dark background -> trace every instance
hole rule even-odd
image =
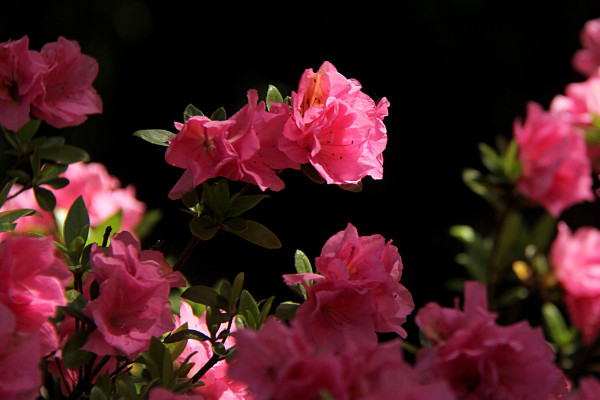
[[[246,90],[256,88],[263,97],[269,83],[277,86],[285,96],[295,89],[302,72],[330,60],[344,76],[361,81],[364,92],[375,98],[387,97],[391,104],[386,123],[389,137],[382,182],[366,178],[362,194],[311,182],[298,171],[283,172],[287,187],[261,203],[249,216],[264,223],[278,235],[284,244],[281,250],[264,250],[221,232],[213,241],[199,245],[184,272],[194,283],[210,284],[221,276],[232,277],[240,270],[245,270],[249,289],[258,299],[277,293],[277,302],[293,298],[281,282],[281,273],[292,273],[294,249],[304,250],[312,260],[328,238],[352,222],[361,235],[381,234],[398,246],[404,262],[403,282],[412,293],[418,306],[433,299],[447,302],[454,294],[442,290],[446,278],[464,274],[453,258],[462,247],[447,234],[453,224],[470,224],[484,231],[492,228],[493,215],[487,205],[462,185],[461,170],[466,167],[480,167],[477,142],[493,144],[495,135],[510,137],[514,119],[524,114],[526,101],[534,100],[547,108],[553,96],[562,92],[567,83],[583,80],[570,66],[571,55],[579,48],[579,31],[586,20],[600,17],[598,0],[570,1],[415,0],[395,2],[338,3],[309,1],[245,3],[160,1],[148,4],[139,0],[59,1],[15,1],[3,5],[0,17],[0,41],[30,36],[30,48],[37,49],[61,36],[79,41],[83,52],[98,59],[100,71],[94,85],[104,101],[104,114],[91,116],[82,126],[61,130],[70,143],[86,148],[94,161],[102,162],[124,185],[135,184],[139,198],[151,208],[163,209],[164,218],[144,246],[163,240],[162,250],[168,255],[179,255],[190,237],[187,214],[180,211],[181,202],[168,200],[166,195],[183,171],[164,163],[164,149],[131,136],[135,130],[153,128],[171,130],[189,102],[208,114],[222,105],[232,114],[246,103]],[[592,205],[583,205],[564,215],[574,225],[600,223]],[[44,134],[57,134],[44,126]]]

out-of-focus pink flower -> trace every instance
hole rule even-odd
[[[25,36],[19,40],[0,43],[0,125],[15,132],[29,121],[32,100],[44,92],[42,81],[43,74],[47,71],[47,66],[39,52],[29,50],[29,38]]]
[[[358,80],[344,78],[330,62],[325,62],[316,73],[311,69],[306,70],[300,79],[298,92],[292,92],[292,118],[288,120],[283,133],[284,137],[279,142],[279,147],[294,161],[301,164],[311,163],[328,184],[345,184],[356,183],[366,176],[370,176],[375,179],[381,179],[383,174],[383,152],[387,143],[387,134],[383,119],[387,114],[389,103],[385,97],[376,103],[362,91]]]
[[[203,396],[199,395],[180,394],[176,394],[172,392],[167,389],[160,387],[156,387],[151,389],[149,393],[149,400],[207,400]]]
[[[89,336],[85,346],[86,350],[99,354],[123,354],[131,358],[147,348],[152,336],[159,336],[173,329],[168,297],[170,287],[186,285],[179,271],[174,273],[159,251],[141,250],[139,244],[129,232],[123,231],[113,237],[105,255],[104,249],[94,244],[91,253],[91,268],[100,287],[100,295],[89,303],[83,311],[93,319],[97,327]]]
[[[518,190],[529,199],[540,204],[556,217],[565,209],[580,202],[593,200],[591,166],[587,154],[585,139],[582,132],[558,116],[545,111],[536,103],[530,102],[527,107],[527,115],[523,125],[517,120],[514,126],[514,133],[519,149],[519,160],[522,165],[522,172],[517,184]]]
[[[412,297],[406,288],[399,283],[403,267],[398,249],[380,235],[360,236],[353,224],[348,224],[345,230],[337,233],[326,242],[320,256],[316,258],[316,269],[323,276],[307,275],[284,275],[284,280],[289,284],[313,280],[314,284],[307,286],[308,299],[297,309],[295,321],[306,328],[306,334],[325,346],[343,347],[346,339],[352,338],[369,342],[377,341],[375,332],[395,332],[404,337],[406,333],[402,326],[407,316],[414,308]],[[338,332],[334,335],[331,334],[333,328]]]
[[[250,391],[259,399],[289,400],[300,399],[321,399],[324,392],[337,400],[398,400],[421,399],[452,400],[454,396],[449,386],[445,382],[437,381],[429,383],[423,383],[411,366],[404,361],[399,340],[380,344],[368,344],[360,342],[352,342],[342,349],[335,351],[320,348],[303,333],[293,321],[290,327],[270,317],[259,331],[245,329],[235,333],[237,343],[235,356],[230,366],[229,373],[234,379],[247,383]]]
[[[248,90],[248,104],[225,121],[211,121],[208,117],[198,116],[191,117],[183,124],[175,125],[181,130],[170,142],[165,155],[166,162],[172,165],[186,170],[169,194],[170,198],[175,199],[207,180],[219,176],[234,180],[239,180],[257,185],[263,190],[269,189],[277,191],[282,189],[284,184],[277,175],[277,170],[288,168],[300,168],[277,148],[276,142],[290,114],[280,107],[275,107],[272,112],[266,112],[264,101],[257,104],[258,98],[256,90]]]
[[[452,387],[458,398],[471,400],[482,399],[492,400],[529,399],[545,400],[553,395],[563,399],[568,389],[567,381],[563,373],[554,363],[554,353],[545,341],[541,329],[531,327],[525,322],[503,327],[496,324],[492,314],[487,313],[486,291],[483,284],[476,282],[467,282],[465,286],[465,298],[464,311],[455,310],[447,312],[435,303],[431,303],[422,308],[417,315],[417,324],[434,346],[430,348],[422,348],[417,355],[416,370],[426,379],[445,379]]]
[[[581,331],[585,343],[590,344],[600,331],[600,231],[592,227],[581,227],[572,234],[569,228],[563,221],[558,224],[558,233],[552,245],[551,252],[551,263],[556,277],[561,284],[565,292],[564,297],[571,320]]]
[[[586,76],[589,76],[596,72],[600,64],[600,19],[594,19],[586,22],[580,34],[580,41],[583,48],[575,52],[572,61],[573,68],[580,73]]]
[[[58,257],[52,239],[48,237],[37,238],[20,236],[4,240],[0,245],[0,302],[10,309],[16,317],[16,331],[30,334],[40,331],[49,318],[54,316],[57,306],[66,306],[65,289],[72,276],[64,262]]]
[[[38,398],[42,380],[42,375],[39,366],[43,355],[40,346],[38,333],[24,333],[17,330],[17,317],[11,309],[0,303],[0,347],[0,398],[10,400],[22,400]]]
[[[190,392],[196,395],[201,395],[204,400],[249,400],[254,398],[247,393],[245,385],[240,382],[234,381],[227,375],[228,365],[225,361],[220,361],[205,373],[201,379],[204,385],[193,389]],[[204,341],[188,340],[186,347],[177,360],[184,361],[191,353],[197,352],[188,360],[194,364],[188,375],[190,378],[196,374],[213,355],[212,349],[209,343]],[[181,301],[179,316],[174,315],[176,329],[187,322],[188,329],[199,331],[210,337],[210,334],[206,325],[205,315],[197,317],[188,303]],[[228,349],[236,343],[233,337],[229,336],[224,343]],[[235,332],[234,328],[231,332]]]
[[[102,102],[92,85],[98,73],[98,65],[95,59],[87,55],[82,54],[78,42],[60,36],[58,41],[46,44],[42,47],[41,54],[48,66],[43,79],[45,90],[32,101],[32,112],[34,116],[57,128],[79,125],[86,120],[88,114],[102,113]]]
[[[591,376],[586,376],[579,380],[578,389],[574,390],[572,394],[567,398],[570,400],[596,400],[600,392],[600,382],[597,377]]]
[[[144,203],[136,199],[135,188],[131,185],[121,189],[119,180],[108,173],[105,166],[99,163],[78,163],[69,164],[68,170],[61,176],[69,179],[69,184],[61,189],[51,189],[57,200],[56,209],[68,210],[76,199],[81,195],[87,207],[91,226],[93,228],[100,225],[115,214],[121,211],[121,230],[132,231],[140,222],[144,214],[146,207]],[[54,214],[41,210],[34,197],[33,190],[29,189],[3,204],[2,211],[23,208],[29,208],[37,210],[43,216],[29,216],[18,219],[15,232],[33,231],[45,234],[55,234],[56,224]],[[22,188],[15,184],[11,190],[12,195]],[[11,236],[6,234],[1,236]]]

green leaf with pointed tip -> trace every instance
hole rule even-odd
[[[227,309],[228,303],[228,299],[226,299],[222,296],[214,289],[208,286],[202,285],[194,285],[185,290],[182,294],[181,297],[190,301],[212,307],[218,308]]]
[[[561,347],[566,345],[574,339],[572,331],[568,327],[562,314],[556,306],[552,303],[547,302],[542,305],[542,313],[544,325],[552,342]]]
[[[210,120],[217,121],[223,121],[227,119],[227,115],[225,109],[222,107],[220,107],[211,114],[210,119]]]
[[[59,145],[61,146],[40,147],[40,157],[43,159],[69,164],[84,161],[82,162],[87,162],[90,158],[88,153],[84,150],[75,146],[69,145]]]
[[[289,301],[280,303],[276,308],[275,314],[279,320],[285,321],[293,319],[295,315],[297,309],[301,304]]]
[[[184,122],[188,120],[190,118],[194,116],[206,116],[198,108],[191,104],[188,104],[185,109],[183,114],[183,118]]]
[[[77,331],[68,338],[62,349],[62,360],[64,365],[70,370],[74,370],[84,365],[93,358],[94,354],[90,352],[81,349],[86,341],[88,333],[87,331]]]
[[[66,244],[70,244],[76,237],[81,237],[85,243],[88,237],[88,232],[90,223],[88,211],[82,196],[80,195],[72,204],[68,212],[64,223],[63,232],[63,237]],[[88,230],[84,229],[87,225]]]
[[[31,140],[38,130],[42,120],[35,119],[31,119],[22,127],[16,132],[15,137],[19,144],[22,150],[26,150],[28,144]]]
[[[284,101],[282,96],[279,90],[273,85],[269,85],[268,88],[267,92],[266,99],[267,110],[270,110],[271,104],[272,103],[281,103]]]
[[[223,229],[244,239],[259,246],[269,249],[276,249],[281,248],[282,244],[275,234],[265,226],[253,220],[246,220],[246,228],[240,231],[231,229],[224,225]]]
[[[218,232],[219,228],[214,222],[211,217],[204,215],[205,216],[197,217],[193,218],[189,223],[191,233],[200,239],[205,241],[211,239]]]
[[[53,211],[56,206],[56,198],[52,192],[42,187],[37,186],[33,188],[35,198],[38,205],[45,211]]]
[[[158,129],[148,129],[146,130],[140,130],[136,131],[133,135],[153,144],[165,146],[168,146],[170,140],[177,135],[169,131]]]
[[[19,179],[16,177],[12,179],[8,182],[7,182],[0,193],[0,207],[5,203],[11,189],[14,184]]]
[[[190,329],[184,329],[175,332],[168,336],[164,338],[164,343],[173,343],[187,340],[192,339],[202,341],[210,341],[211,339],[210,337],[199,331]]]
[[[310,261],[306,255],[305,253],[300,250],[297,249],[294,255],[294,260],[296,272],[300,274],[305,273],[313,273],[312,265],[311,265]]]
[[[232,201],[230,206],[226,214],[226,218],[236,217],[253,208],[261,201],[270,196],[266,194],[259,194],[257,195],[253,195],[241,196],[237,197]]]

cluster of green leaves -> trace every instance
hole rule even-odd
[[[12,147],[4,153],[17,158],[14,164],[7,172],[7,177],[16,178],[15,182],[20,184],[25,189],[33,188],[37,203],[43,210],[52,211],[56,205],[56,200],[52,192],[41,185],[46,185],[54,189],[60,189],[68,184],[68,180],[60,175],[64,173],[70,163],[89,160],[89,154],[81,148],[65,143],[65,138],[61,136],[35,136],[41,124],[41,120],[33,119],[16,132],[2,128],[5,140]]]

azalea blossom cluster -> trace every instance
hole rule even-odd
[[[247,182],[259,186],[261,190],[269,189],[275,191],[283,189],[285,183],[276,175],[283,169],[300,169],[300,165],[311,165],[326,182],[332,184],[355,184],[366,176],[381,180],[383,172],[383,152],[387,142],[386,128],[383,121],[390,103],[384,98],[376,103],[362,91],[357,80],[344,78],[330,62],[325,62],[316,73],[311,69],[306,70],[300,80],[297,93],[293,91],[289,105],[283,102],[258,103],[258,95],[255,89],[248,92],[248,104],[225,121],[212,120],[202,115],[193,116],[183,123],[176,124],[179,133],[171,139],[165,157],[166,163],[186,170],[168,196],[175,200],[212,177],[220,177]]]
[[[31,116],[40,119],[57,128],[61,128],[79,125],[86,120],[88,114],[96,114],[102,112],[102,103],[99,96],[91,85],[98,74],[98,66],[95,59],[82,53],[77,42],[61,37],[55,42],[45,44],[39,52],[29,49],[29,38],[26,36],[21,39],[0,44],[0,125],[12,131],[17,131],[30,120]]]
[[[366,177],[382,180],[387,131],[383,122],[390,103],[384,98],[376,102],[363,92],[358,81],[344,77],[329,61],[302,74],[296,91],[285,98],[272,86],[263,102],[254,88],[247,92],[248,103],[228,118],[223,109],[208,117],[190,104],[175,133],[159,130],[137,131],[136,136],[166,147],[165,163],[186,170],[167,196],[182,200],[192,219],[188,227],[193,240],[173,262],[157,248],[144,249],[136,229],[149,211],[130,185],[125,187],[98,162],[83,162],[82,153],[54,139],[49,144],[32,140],[39,119],[56,128],[77,125],[101,109],[101,101],[91,85],[98,69],[94,58],[81,54],[78,43],[61,37],[38,52],[28,49],[28,37],[0,45],[0,123],[18,161],[0,191],[0,397],[8,399],[45,399],[224,400],[384,400],[391,399],[582,400],[597,397],[600,382],[594,374],[594,356],[600,349],[599,230],[590,226],[571,231],[566,221],[556,221],[571,206],[594,199],[592,167],[600,124],[600,21],[588,21],[582,32],[582,49],[575,54],[574,65],[588,80],[568,85],[565,94],[555,97],[547,112],[535,102],[528,103],[526,117],[515,121],[512,141],[497,153],[483,146],[482,155],[491,175],[467,174],[465,181],[499,211],[500,224],[491,241],[472,230],[459,230],[467,248],[461,259],[472,276],[462,280],[453,308],[431,301],[417,308],[410,290],[401,281],[405,266],[397,246],[380,234],[362,235],[351,222],[328,239],[314,262],[298,249],[294,257],[296,273],[281,273],[293,301],[256,300],[244,286],[244,274],[207,286],[190,283],[181,272],[192,250],[222,230],[267,248],[276,248],[280,241],[265,226],[242,217],[266,196],[261,192],[283,190],[282,169],[301,169],[314,180],[353,189]],[[525,298],[536,295],[543,303],[540,327],[518,314]],[[522,205],[540,212],[542,225],[530,229],[520,214]],[[227,181],[249,183],[241,192],[231,193]],[[408,333],[411,321],[419,331],[418,338]],[[548,233],[556,225],[556,236]]]

